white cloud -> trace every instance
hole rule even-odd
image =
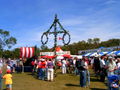
[[[100,18],[96,19],[92,19],[86,16],[86,21],[82,21],[80,22],[84,22],[79,24],[80,25],[76,24],[77,25],[73,24],[73,27],[75,28],[71,28],[71,27],[68,29],[72,31],[70,31],[71,35],[71,43],[76,42],[82,40],[87,40],[89,38],[94,38],[98,37],[99,38],[103,41],[113,38],[120,38],[120,29],[119,31],[120,27],[120,24],[116,22],[113,20],[113,21],[105,19],[104,20],[100,20]],[[78,18],[74,18],[74,23],[76,19],[76,22],[78,22]],[[71,21],[73,20],[68,20]]]
[[[117,3],[117,0],[105,0],[107,1],[103,4],[109,5]]]

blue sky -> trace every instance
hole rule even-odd
[[[93,38],[97,37],[101,39],[101,41],[104,41],[113,38],[120,38],[120,10],[119,12],[120,4],[120,0],[0,0],[0,29],[2,29],[10,31],[11,35],[17,38],[17,43],[13,48],[24,46],[32,46],[37,45],[39,48],[41,44],[41,36],[43,32],[47,31],[47,30],[53,22],[54,16],[57,13],[60,21],[63,26],[66,30],[69,30],[71,37],[71,43],[76,42],[82,40],[86,40],[89,38]],[[51,47],[54,45],[53,42],[53,36],[51,35],[48,43],[47,46]],[[62,41],[58,41],[58,45],[62,45]]]

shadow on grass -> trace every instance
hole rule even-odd
[[[3,89],[1,90],[5,90],[7,89]]]
[[[67,86],[74,87],[74,86],[77,87],[81,87],[79,85],[73,84],[64,84]]]
[[[38,77],[37,73],[31,74],[33,73],[29,73],[26,75],[31,75],[33,78],[38,79]]]
[[[94,88],[89,88],[92,90],[106,90],[106,89]]]
[[[26,75],[32,75],[33,76],[35,74],[30,73]]]
[[[100,81],[99,79],[95,77],[91,77],[90,80],[91,81],[93,82]]]

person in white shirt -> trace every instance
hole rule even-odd
[[[67,63],[65,59],[63,59],[62,62],[62,74],[65,74],[66,72],[66,67]]]
[[[113,61],[113,57],[109,56],[111,57],[108,57],[109,60],[107,64],[108,70],[108,77],[110,75],[114,75],[114,72],[116,68],[116,64],[114,60]]]
[[[104,82],[105,81],[106,71],[106,66],[104,58],[104,56],[102,56],[100,60],[100,69],[101,67],[100,74],[100,81]]]
[[[0,68],[4,67],[3,66],[3,61],[1,57],[0,59]]]

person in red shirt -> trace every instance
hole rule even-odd
[[[40,76],[42,80],[45,80],[46,66],[46,64],[45,59],[41,59],[41,70],[40,71],[41,75]]]
[[[31,65],[32,71],[33,76],[34,74],[34,72],[35,60],[32,60]]]

